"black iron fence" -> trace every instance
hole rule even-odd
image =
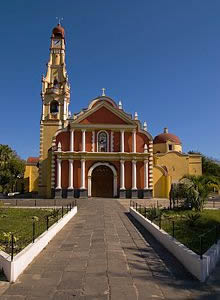
[[[45,216],[40,218],[36,217],[37,216],[32,217],[32,221],[28,227],[26,226],[23,230],[20,227],[19,231],[4,233],[4,237],[0,241],[0,248],[7,253],[11,255],[11,261],[13,261],[14,256],[24,249],[28,245],[35,242],[35,241],[43,232],[47,231],[52,225],[56,223],[75,207],[77,204],[76,200],[74,200],[65,205],[58,208],[53,208],[50,213]]]
[[[161,229],[162,229],[178,240],[182,240],[182,239],[186,241],[185,245],[199,255],[201,259],[203,259],[203,255],[212,245],[217,244],[220,239],[220,225],[217,225],[212,228],[204,233],[195,235],[191,239],[189,239],[183,237],[192,236],[192,231],[196,232],[196,227],[192,230],[184,231],[183,233],[183,220],[179,219],[180,220],[175,220],[163,217],[163,214],[152,214],[152,208],[147,207],[143,205],[131,200],[129,205],[138,212],[142,214],[148,220],[156,225]],[[158,210],[159,210],[158,206],[153,208]]]
[[[2,206],[7,207],[48,207],[60,207],[64,205],[65,206],[70,203],[70,199],[47,199],[36,199],[38,198],[32,199],[25,199],[9,198],[7,199],[1,199]]]

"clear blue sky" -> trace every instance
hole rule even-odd
[[[0,143],[10,145],[23,158],[39,155],[39,126],[41,110],[41,75],[45,72],[48,59],[51,30],[56,24],[56,16],[64,17],[63,25],[66,31],[67,59],[67,69],[71,86],[71,112],[76,112],[87,106],[91,99],[99,95],[102,87],[107,88],[107,94],[117,102],[121,99],[125,110],[132,113],[138,111],[140,120],[147,121],[150,133],[154,136],[161,132],[165,126],[182,140],[184,151],[198,150],[207,155],[220,159],[220,0],[214,0],[135,0],[83,0],[73,1],[61,0],[45,1],[15,0],[1,2],[0,18],[1,22],[0,31],[1,40],[0,55],[1,62],[0,83],[1,88],[0,133]]]

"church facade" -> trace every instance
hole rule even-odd
[[[46,75],[42,77],[42,89],[41,93],[42,103],[42,112],[40,124],[40,158],[28,158],[25,176],[31,178],[32,185],[27,186],[27,191],[37,191],[40,197],[52,198],[73,197],[147,198],[156,197],[165,197],[169,195],[170,186],[174,179],[178,181],[183,176],[189,174],[201,175],[201,157],[197,155],[182,154],[182,144],[177,136],[169,134],[167,130],[153,139],[152,135],[148,132],[146,122],[142,125],[136,112],[134,116],[124,111],[121,102],[117,103],[105,94],[105,89],[102,89],[102,95],[92,100],[87,108],[73,115],[69,114],[70,90],[65,62],[65,35],[63,27],[59,24],[52,30],[50,54]]]

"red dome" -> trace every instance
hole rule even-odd
[[[60,25],[62,24],[58,24],[53,30],[52,33],[52,37],[60,37],[64,38],[64,32],[65,34],[64,28]]]
[[[154,144],[165,143],[169,141],[174,143],[177,144],[181,145],[182,144],[179,138],[175,135],[171,133],[168,133],[168,131],[166,127],[164,130],[164,133],[162,133],[156,136],[153,141]]]

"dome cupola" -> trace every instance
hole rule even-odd
[[[164,132],[156,136],[153,141],[154,147],[154,153],[165,153],[171,151],[183,152],[182,151],[182,145],[181,141],[178,136],[168,132],[168,127],[164,128]]]
[[[182,144],[178,136],[175,135],[171,133],[168,133],[168,128],[166,128],[168,127],[164,128],[164,132],[156,136],[153,141],[154,144],[167,143],[169,141],[173,143],[181,145]]]
[[[52,38],[58,37],[63,38],[64,38],[65,33],[64,29],[59,22],[56,27],[53,28],[52,33]]]

